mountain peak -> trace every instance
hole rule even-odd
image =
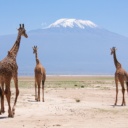
[[[70,28],[79,27],[77,28],[85,29],[87,27],[95,28],[98,27],[97,25],[92,22],[88,20],[82,20],[72,19],[62,18],[64,19],[60,19],[49,25],[48,28],[53,28],[58,27],[56,28],[61,27],[68,28],[66,27]]]

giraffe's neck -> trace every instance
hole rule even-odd
[[[17,58],[16,57],[20,46],[21,36],[18,32],[18,35],[15,43],[11,49],[10,52],[12,53],[13,57]]]
[[[114,63],[116,68],[120,68],[121,66],[121,65],[118,61],[116,57],[116,54],[115,51],[113,55],[114,59]]]
[[[37,52],[35,54],[36,64],[40,63],[37,61],[38,57]]]

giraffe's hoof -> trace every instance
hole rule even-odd
[[[124,106],[126,106],[126,103],[124,103]]]
[[[1,113],[5,113],[5,111],[1,111]]]
[[[36,101],[38,101],[38,98],[35,98]]]
[[[13,118],[14,116],[14,112],[13,111],[9,111],[8,113],[8,117]]]
[[[5,113],[4,109],[0,111],[2,112],[0,113]]]
[[[120,105],[123,106],[125,104],[123,103]]]
[[[13,114],[9,114],[8,117],[13,118],[15,116]]]
[[[15,115],[15,108],[12,109],[12,114]]]
[[[124,104],[121,104],[121,106],[126,106],[125,102]]]

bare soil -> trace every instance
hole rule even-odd
[[[115,90],[114,85],[112,79],[106,81],[104,85],[103,82],[95,82],[98,80],[92,81],[95,86],[87,87],[78,87],[74,84],[74,88],[70,87],[69,88],[65,87],[66,88],[58,87],[48,87],[49,82],[55,80],[54,78],[49,78],[47,82],[46,81],[45,96],[45,102],[36,102],[35,100],[34,93],[34,89],[33,85],[30,87],[20,87],[20,95],[19,95],[14,118],[8,118],[8,108],[6,100],[5,103],[5,107],[6,111],[4,114],[0,115],[0,128],[60,128],[95,128],[127,128],[128,126],[128,98],[126,93],[126,101],[127,105],[125,106],[120,106],[122,101],[122,94],[120,89],[119,92],[118,104],[117,106],[113,106],[115,99]],[[11,100],[13,105],[13,103],[15,90],[14,91],[14,87],[12,87],[12,96]],[[108,88],[103,88],[102,86],[106,87]],[[81,81],[80,77],[78,80],[80,80]],[[82,81],[83,82],[84,77]],[[90,78],[89,81],[91,81]],[[88,79],[87,77],[86,80]],[[113,85],[110,84],[112,83]]]

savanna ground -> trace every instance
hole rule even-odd
[[[113,105],[115,100],[115,85],[113,76],[48,76],[45,85],[45,102],[36,102],[34,95],[34,77],[19,77],[19,84],[20,94],[17,101],[16,112],[14,118],[8,118],[7,101],[5,101],[5,106],[6,112],[0,116],[0,128],[60,128],[99,128],[128,128],[128,97],[126,92],[125,94],[127,106],[120,106],[122,101],[122,97],[121,88],[119,88],[119,92],[118,105],[114,107]],[[15,89],[12,81],[11,86],[12,84],[11,93],[12,91],[11,105],[14,101],[14,97]]]

